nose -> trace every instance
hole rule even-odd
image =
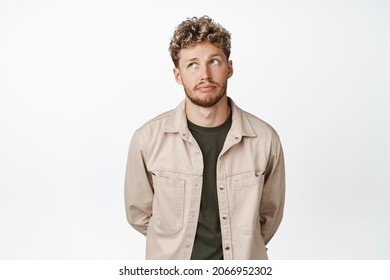
[[[211,79],[211,70],[209,66],[209,65],[206,64],[201,67],[201,71],[200,76],[201,74],[201,80],[203,81],[207,81]]]

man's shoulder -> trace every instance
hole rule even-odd
[[[249,121],[253,126],[254,129],[257,129],[256,128],[269,130],[270,132],[275,130],[270,124],[261,118],[253,114],[246,111],[244,111],[244,113]]]
[[[166,123],[166,122],[172,115],[174,111],[174,109],[170,109],[172,110],[169,110],[159,114],[146,122],[142,127],[150,125],[157,125],[161,123]]]
[[[150,129],[162,128],[165,127],[166,124],[170,117],[172,116],[174,109],[172,109],[167,111],[166,111],[154,117],[146,122],[136,130],[139,131]]]
[[[242,113],[246,118],[250,125],[254,134],[253,133],[254,138],[250,138],[254,141],[259,141],[267,143],[269,143],[271,147],[280,147],[281,145],[281,141],[278,133],[274,127],[270,125],[270,124],[259,117],[255,115],[245,111],[242,111]]]
[[[277,133],[273,126],[272,126],[267,122],[258,116],[239,108],[241,112],[246,118],[250,124],[250,125],[256,134],[263,134],[277,135]]]

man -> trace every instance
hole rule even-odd
[[[125,199],[127,219],[134,228],[146,236],[146,259],[267,259],[266,245],[275,233],[281,221],[284,207],[285,183],[283,151],[277,133],[268,124],[237,107],[233,101],[226,96],[227,80],[233,75],[233,66],[230,57],[230,33],[207,16],[198,18],[188,18],[177,27],[171,40],[169,49],[174,65],[174,76],[176,81],[183,86],[186,96],[184,101],[175,109],[160,115],[145,124],[134,133],[129,150],[125,182]]]

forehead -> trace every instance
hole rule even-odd
[[[180,50],[179,55],[179,60],[182,61],[192,59],[198,59],[207,58],[211,56],[214,56],[219,55],[223,57],[225,57],[225,55],[222,49],[218,46],[208,42],[201,42],[203,43],[198,43],[189,45]]]

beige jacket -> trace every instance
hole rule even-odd
[[[137,230],[147,237],[146,259],[190,259],[196,231],[201,197],[203,165],[202,153],[197,143],[188,129],[184,101],[178,107],[155,118],[145,124],[134,133],[129,150],[125,182],[125,203],[128,222]],[[217,176],[218,196],[224,259],[267,259],[266,245],[275,233],[282,219],[285,193],[285,178],[283,153],[278,135],[270,126],[258,118],[240,109],[229,99],[232,110],[232,124],[217,162]]]

